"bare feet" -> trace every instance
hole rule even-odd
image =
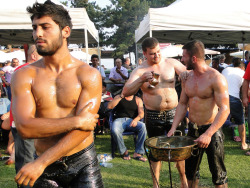
[[[15,163],[15,161],[10,158],[5,162],[5,165],[10,165]]]
[[[144,162],[148,160],[141,155],[142,154],[134,153],[133,158],[133,159]]]
[[[123,159],[126,160],[130,160],[131,159],[129,153],[127,149],[124,154],[122,156]]]
[[[247,144],[246,144],[240,148],[243,150],[247,150],[250,149],[250,146]]]

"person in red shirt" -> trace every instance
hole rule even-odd
[[[250,94],[249,90],[250,76],[250,69],[249,65],[246,69],[245,73],[243,77],[244,79],[242,87],[242,92],[243,104],[246,109],[248,112],[248,131],[250,127]],[[245,154],[249,156],[250,156],[250,151],[249,151]],[[249,135],[249,141],[250,139],[250,133]],[[248,148],[249,149],[249,145]]]

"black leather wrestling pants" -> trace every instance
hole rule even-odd
[[[175,114],[176,110],[176,108],[173,109],[168,111],[161,111],[147,110],[146,108],[145,115],[145,121],[147,132],[149,138],[153,137],[158,136],[166,135],[171,128]],[[156,162],[158,161],[152,155],[150,151],[149,158],[150,160]]]
[[[103,184],[99,166],[95,149],[93,142],[92,144],[83,150],[70,156],[64,157],[48,166],[43,173],[34,184],[33,188],[104,188]]]
[[[202,150],[206,152],[210,171],[212,175],[212,180],[215,186],[216,185],[221,185],[225,184],[228,180],[227,177],[227,173],[224,162],[224,135],[221,129],[219,129],[219,130],[215,132],[213,136],[211,137],[211,141],[208,147],[204,150]],[[194,173],[196,173],[196,177],[199,178],[200,177],[199,170],[196,172],[194,172],[198,162],[198,156],[191,156],[190,158],[186,159],[185,166],[186,175],[188,180],[192,180],[194,175]],[[206,125],[198,126],[194,123],[189,122],[189,126],[188,135],[194,138],[197,138],[205,132],[211,125],[212,124]],[[202,156],[204,152],[201,154]],[[200,162],[201,164],[201,159]]]

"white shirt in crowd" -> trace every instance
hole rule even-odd
[[[240,89],[243,83],[243,77],[245,72],[242,69],[234,67],[226,67],[222,72],[222,76],[223,74],[226,79],[228,84],[228,89],[229,95],[230,95],[239,99],[240,99]]]

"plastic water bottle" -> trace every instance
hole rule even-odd
[[[185,128],[185,136],[187,136],[188,132],[188,128]]]
[[[113,166],[113,164],[111,163],[102,162],[104,163],[100,163],[100,166],[108,168],[112,168]]]
[[[97,156],[98,162],[102,162],[102,163],[110,161],[113,159],[111,155],[109,154],[98,154]]]

